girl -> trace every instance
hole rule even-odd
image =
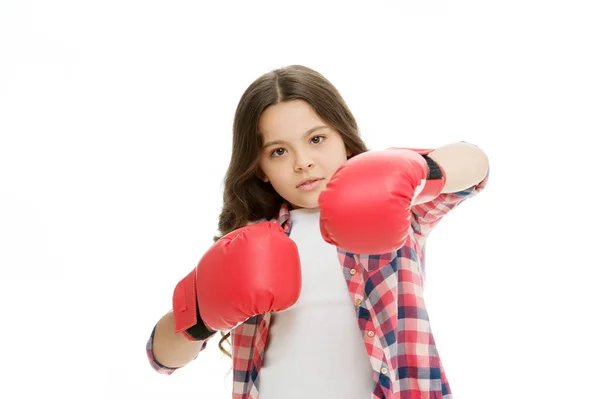
[[[404,149],[369,151],[360,137],[356,121],[336,88],[318,72],[304,66],[294,65],[268,72],[250,85],[241,98],[234,118],[232,155],[225,181],[223,209],[219,219],[220,235],[195,269],[177,285],[173,297],[173,309],[158,321],[146,345],[150,363],[160,373],[169,374],[196,358],[218,330],[221,334],[219,348],[233,358],[233,399],[343,398],[449,398],[453,397],[433,339],[422,290],[425,273],[425,242],[432,229],[451,209],[484,189],[488,179],[488,158],[478,147],[462,142],[428,150]],[[231,336],[232,355],[221,346]]]

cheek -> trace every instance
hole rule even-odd
[[[336,169],[340,166],[347,161],[347,156],[344,148],[341,152],[338,147],[335,150],[326,154],[327,155],[321,159],[329,169]]]
[[[282,163],[278,163],[274,162],[275,163],[270,163],[266,165],[264,171],[266,176],[270,181],[273,186],[280,186],[287,180],[283,171],[284,167]]]

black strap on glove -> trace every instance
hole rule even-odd
[[[428,173],[427,180],[434,180],[441,179],[443,178],[443,174],[440,168],[436,162],[427,155],[423,155],[423,157],[426,161],[428,165],[429,172]]]
[[[187,334],[196,340],[205,340],[215,334],[217,332],[211,330],[207,328],[202,319],[199,312],[199,308],[197,305],[196,310],[197,324],[191,327],[186,330]]]

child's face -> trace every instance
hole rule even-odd
[[[294,100],[277,104],[269,107],[264,111],[259,120],[259,127],[263,140],[263,149],[260,156],[260,167],[264,174],[261,178],[265,182],[270,181],[275,191],[291,204],[292,208],[318,208],[318,198],[320,193],[325,187],[336,170],[346,161],[349,154],[339,133],[325,124],[316,114],[310,105],[302,100]],[[317,178],[321,180],[307,186],[298,187],[302,180],[307,178]],[[305,133],[316,127],[321,127],[308,134]]]

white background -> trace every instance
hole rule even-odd
[[[600,398],[597,386],[600,330],[598,326],[598,164],[594,142],[600,133],[599,14],[592,2],[520,1],[506,2],[456,1],[295,2],[251,1],[207,3],[192,1],[1,1],[0,7],[0,397],[27,398],[58,394],[60,398],[229,398],[229,359],[219,354],[215,338],[197,360],[169,377],[155,373],[146,361],[145,344],[155,322],[170,308],[172,290],[212,243],[221,205],[222,180],[229,160],[232,119],[240,95],[253,80],[269,70],[291,64],[303,64],[318,70],[337,86],[357,118],[364,140],[372,150],[391,146],[434,147],[465,140],[481,147],[490,158],[491,174],[487,190],[450,213],[429,238],[426,297],[435,338],[456,398]]]

